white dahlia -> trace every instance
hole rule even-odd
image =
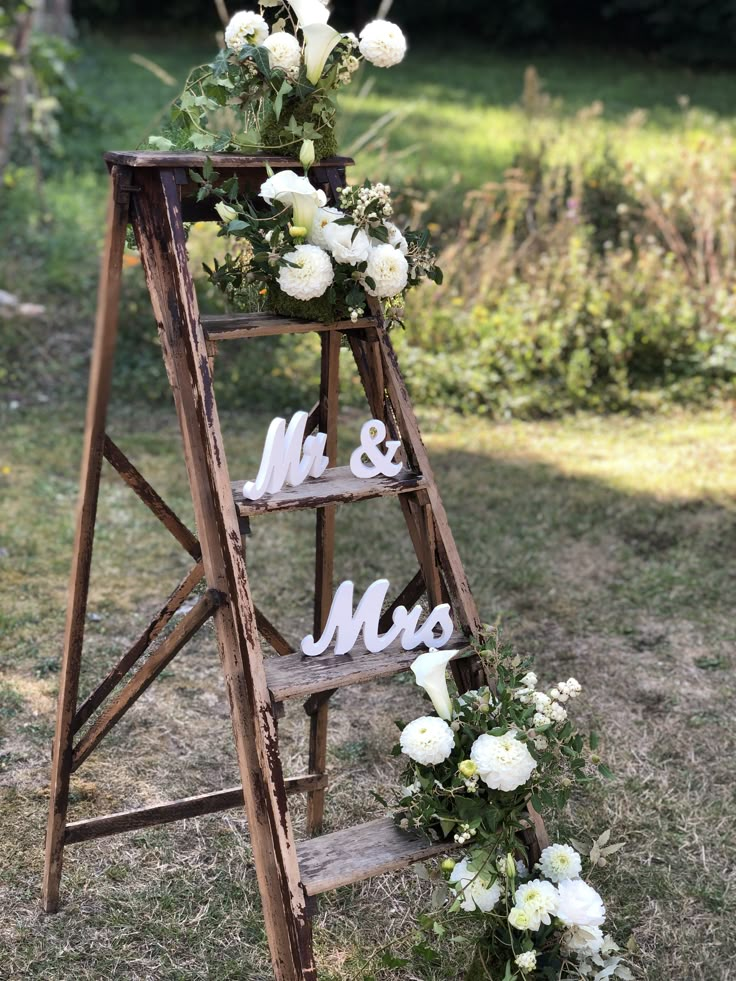
[[[568,845],[560,844],[554,844],[547,847],[542,851],[539,864],[542,872],[546,878],[556,883],[569,879],[575,879],[580,876],[581,868],[581,858],[575,849]]]
[[[301,61],[301,47],[296,37],[286,32],[278,32],[266,38],[262,46],[268,50],[270,67],[283,69],[287,73],[294,69],[298,69]]]
[[[601,926],[605,920],[605,907],[598,892],[581,879],[569,879],[560,882],[557,887],[558,899],[557,917],[568,926],[577,927]]]
[[[454,746],[454,734],[448,723],[438,717],[421,717],[408,724],[403,730],[400,737],[400,744],[402,752],[418,763],[434,765],[443,762],[450,756]]]
[[[375,20],[364,27],[360,34],[359,50],[365,59],[378,67],[386,68],[394,66],[402,61],[407,49],[407,42],[401,30],[397,25],[385,20]]]
[[[477,909],[485,913],[490,912],[497,904],[501,896],[501,886],[497,880],[490,885],[483,875],[471,870],[468,864],[469,860],[465,859],[455,865],[450,877],[450,882],[454,884],[457,892],[462,896],[461,908],[469,913]]]
[[[370,249],[364,277],[369,277],[375,282],[375,289],[365,285],[366,293],[381,298],[392,297],[402,292],[407,285],[408,277],[408,263],[406,258],[400,251],[389,244],[384,243]]]
[[[540,879],[535,879],[518,887],[515,893],[515,908],[520,909],[526,915],[527,929],[534,931],[539,929],[542,924],[547,925],[551,924],[551,917],[557,914],[559,898],[555,886],[550,883]]]
[[[308,237],[310,242],[326,250],[329,249],[324,234],[324,230],[326,226],[344,216],[344,212],[332,207],[323,207],[318,208]]]
[[[492,736],[484,733],[475,740],[469,757],[476,763],[481,778],[491,788],[506,791],[512,791],[526,783],[537,765],[526,745],[518,740],[514,732],[509,732],[502,736]]]
[[[333,222],[326,225],[323,230],[323,234],[327,247],[332,254],[336,262],[354,266],[367,260],[370,249],[370,242],[366,232],[358,229],[353,225],[344,225]]]
[[[285,260],[292,264],[279,269],[278,280],[280,288],[290,296],[300,300],[310,300],[323,295],[333,281],[334,271],[329,255],[316,245],[302,244],[284,256]]]
[[[257,46],[262,44],[269,35],[269,27],[265,20],[260,14],[250,11],[241,11],[234,14],[225,30],[225,41],[228,48],[235,51],[239,51],[247,45]]]
[[[584,956],[591,956],[600,952],[604,943],[604,936],[599,926],[576,926],[570,928],[563,934],[561,946],[564,953],[572,953]]]

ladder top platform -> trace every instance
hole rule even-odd
[[[215,168],[240,169],[264,168],[267,164],[274,169],[302,168],[297,158],[264,154],[246,155],[181,151],[108,151],[103,155],[107,164],[131,167],[156,168],[198,168],[204,166],[209,159]],[[315,162],[313,168],[341,168],[355,164],[354,160],[348,157],[336,156]]]

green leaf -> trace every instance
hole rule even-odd
[[[589,745],[591,750],[596,750],[599,744],[599,735],[595,732],[591,732],[589,738]]]
[[[196,132],[189,138],[193,148],[203,150],[211,149],[215,142],[215,138],[213,134],[202,133]]]
[[[148,142],[155,150],[166,151],[173,149],[176,145],[170,140],[161,136],[150,136]]]

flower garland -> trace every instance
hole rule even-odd
[[[181,96],[175,101],[164,133],[149,137],[149,145],[158,150],[185,149],[244,152],[268,151],[296,156],[304,139],[316,142],[320,160],[338,152],[334,134],[337,109],[335,94],[350,83],[363,60],[385,69],[401,62],[408,46],[399,26],[384,20],[375,20],[364,27],[359,36],[334,30],[328,23],[329,12],[321,0],[260,0],[259,11],[241,11],[233,15],[224,33],[225,47],[210,65],[197,67],[190,75]]]
[[[492,631],[474,644],[490,684],[470,692],[449,694],[446,668],[455,651],[432,650],[419,656],[411,666],[418,683],[428,695],[437,714],[420,717],[401,727],[400,741],[393,753],[409,757],[396,803],[395,819],[401,828],[420,830],[436,840],[449,840],[466,849],[459,859],[447,858],[441,863],[446,923],[436,913],[426,924],[436,936],[453,929],[452,920],[467,914],[480,921],[483,932],[469,977],[497,977],[501,979],[634,978],[612,938],[602,932],[606,911],[599,893],[581,877],[583,845],[553,844],[544,849],[535,868],[529,868],[520,853],[520,835],[529,824],[528,808],[564,807],[575,783],[585,783],[610,772],[597,755],[597,735],[582,736],[568,717],[568,709],[582,689],[573,677],[545,691],[538,687],[538,677],[517,657],[499,647],[496,633]],[[624,846],[608,844],[608,831],[588,851],[593,867]]]
[[[215,206],[221,221],[220,233],[240,243],[241,250],[205,268],[211,280],[236,307],[252,308],[254,291],[272,312],[328,322],[362,317],[373,300],[382,303],[387,324],[401,323],[405,293],[426,278],[440,284],[442,275],[429,244],[428,232],[401,231],[391,220],[393,213],[389,186],[378,183],[340,189],[340,208],[327,207],[324,192],[314,187],[307,178],[289,170],[277,172],[261,185],[259,195],[266,209],[238,197],[237,180],[216,185],[217,174],[209,166],[202,177],[193,172],[192,177],[201,182],[200,197],[214,196],[220,199]],[[312,162],[312,149],[308,143],[301,160],[306,170]]]

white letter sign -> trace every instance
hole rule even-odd
[[[402,468],[402,462],[392,460],[402,443],[398,440],[390,440],[386,442],[387,449],[385,453],[378,448],[386,437],[386,428],[383,422],[377,419],[371,419],[362,426],[360,436],[360,446],[353,451],[350,460],[351,473],[360,478],[371,478],[381,474],[391,477],[396,476]],[[362,458],[364,454],[369,459],[372,466],[364,464]]]
[[[346,655],[356,644],[362,629],[365,647],[373,654],[383,650],[401,635],[401,642],[403,650],[411,650],[423,644],[428,647],[440,648],[448,642],[453,631],[449,604],[440,604],[428,614],[420,629],[419,620],[424,610],[418,604],[409,611],[403,606],[397,607],[393,614],[393,624],[385,634],[378,634],[378,627],[382,609],[389,587],[389,580],[381,579],[376,581],[367,589],[353,614],[354,584],[350,581],[343,582],[335,593],[325,628],[321,637],[316,642],[313,635],[306,636],[301,643],[302,652],[309,657],[318,656],[326,650],[334,635],[335,639],[334,655]],[[441,629],[438,637],[434,633],[435,628]]]
[[[287,430],[285,420],[281,418],[273,419],[268,430],[259,471],[255,481],[246,481],[243,486],[243,497],[256,501],[266,493],[275,493],[281,490],[285,483],[294,486],[301,484],[308,476],[320,477],[328,466],[329,460],[324,454],[327,436],[321,432],[303,439],[308,415],[305,411],[294,413]]]

